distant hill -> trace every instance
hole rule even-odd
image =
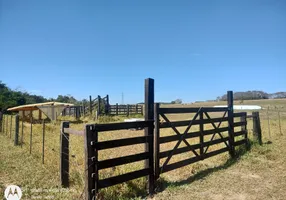
[[[248,91],[244,92],[235,92],[233,96],[234,96],[234,100],[251,100],[268,99],[275,99],[286,98],[286,92],[282,92],[272,93],[267,93],[263,91]],[[217,100],[224,101],[228,100],[227,99],[227,95],[226,94],[222,96],[217,98]]]

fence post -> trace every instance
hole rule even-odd
[[[245,112],[244,111],[243,116],[241,116],[240,120],[242,121],[240,122],[245,122],[245,125],[241,126],[241,131],[244,131],[245,132],[244,136],[245,136],[246,143],[246,147],[250,146],[249,145],[248,135],[247,126],[247,119],[246,121],[247,113]]]
[[[3,132],[3,114],[1,110],[0,112],[0,132],[4,133]]]
[[[66,188],[69,187],[69,134],[67,133],[65,133],[64,128],[69,128],[69,122],[65,121],[61,123],[60,138],[60,143],[61,141],[60,148],[60,173],[61,185]]]
[[[15,117],[15,137],[14,144],[15,146],[18,145],[19,137],[19,117],[18,113]]]
[[[24,125],[24,117],[22,117],[21,124],[21,149],[23,145],[23,139]]]
[[[45,151],[44,153],[45,149],[45,120],[42,120],[43,129],[42,130],[42,164],[44,164],[44,157],[45,153],[44,155]]]
[[[280,112],[278,109],[278,115],[279,123],[280,135],[284,135],[282,133],[281,121]]]
[[[90,94],[89,99],[89,103],[90,115],[92,115],[92,98]]]
[[[9,121],[9,117],[10,116],[6,115],[6,121],[5,119],[6,123],[6,127],[5,131],[6,129],[6,134],[4,135],[8,135],[8,130],[9,132],[8,128],[9,130],[9,123],[8,125]]]
[[[98,117],[101,113],[101,98],[99,94],[98,97],[98,108],[97,112],[98,111],[97,113]]]
[[[30,120],[30,155],[32,151],[32,127],[33,121],[33,117],[31,117]]]
[[[159,178],[160,174],[160,159],[159,155],[160,151],[160,145],[159,141],[160,135],[160,118],[159,111],[160,105],[159,103],[155,103],[154,110],[155,129],[154,136],[154,157],[155,167],[154,171],[155,177],[154,177],[156,181]]]
[[[145,143],[145,152],[149,152],[149,159],[145,160],[145,168],[149,168],[148,182],[147,186],[149,194],[153,194],[154,188],[154,138],[154,127],[148,127],[144,129],[145,136],[146,136],[152,137],[151,138],[148,143]],[[150,120],[154,120],[154,79],[148,78],[149,79],[145,79],[145,121]]]
[[[136,104],[135,109],[136,114],[138,114],[138,104]]]
[[[229,141],[229,152],[231,156],[231,157],[235,157],[234,139],[234,125],[233,108],[233,91],[228,91],[227,94],[228,111],[228,127]]]
[[[127,106],[127,111],[126,115],[129,116],[129,111],[130,107],[128,103]]]
[[[118,115],[118,103],[116,103],[116,115]]]
[[[1,128],[1,132],[4,133],[5,131],[5,115],[2,115]]]
[[[105,114],[109,114],[109,96],[107,93],[106,98],[105,110]]]
[[[269,139],[271,139],[271,133],[270,124],[269,111],[269,107],[268,105],[267,111],[267,115],[268,125],[268,129]]]
[[[203,122],[204,114],[201,110],[200,112],[200,122],[201,120],[200,125],[200,155],[202,161],[204,158],[204,124]]]
[[[85,128],[84,142],[85,154],[85,186],[86,184],[85,190],[85,194],[86,198],[84,199],[90,200],[95,199],[98,189],[97,184],[98,186],[98,170],[97,166],[98,160],[98,151],[93,148],[93,144],[98,141],[98,132],[95,130],[93,125],[86,125]]]
[[[10,118],[10,137],[11,139],[12,129],[12,121],[13,115],[11,115]]]
[[[252,113],[253,117],[253,132],[254,138],[258,141],[260,145],[262,145],[262,141],[261,128],[260,121],[259,112],[254,112]]]

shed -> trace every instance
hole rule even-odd
[[[55,120],[62,112],[65,108],[70,106],[74,106],[74,104],[65,103],[57,102],[45,102],[47,103],[42,103],[23,105],[15,107],[9,108],[8,111],[19,112],[19,115],[23,117],[23,118],[31,116],[33,111],[39,110],[39,119],[43,118],[42,117],[42,113],[43,113],[51,120]]]

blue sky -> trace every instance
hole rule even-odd
[[[16,88],[47,97],[55,97],[59,94],[70,94],[79,99],[91,96],[110,94],[111,103],[121,103],[122,91],[124,95],[124,103],[131,103],[142,102],[144,98],[144,79],[149,77],[155,79],[155,101],[170,101],[180,97],[185,102],[200,100],[214,99],[230,90],[236,91],[257,90],[263,90],[267,92],[285,91],[286,81],[286,0],[249,0],[231,1],[227,0],[173,1],[160,0],[154,1],[125,0],[107,1],[41,0],[0,0],[0,79],[11,88]]]

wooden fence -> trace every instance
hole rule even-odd
[[[98,116],[103,115],[124,115],[128,116],[134,114],[139,114],[143,115],[143,105],[136,104],[126,105],[117,105],[119,104],[114,105],[110,105],[109,102],[109,95],[106,95],[106,97],[101,98],[100,94],[96,99],[92,99],[90,95],[90,100],[88,105],[74,106],[70,106],[64,109],[61,114],[63,116],[72,116],[78,119],[82,116],[90,115],[94,115]]]
[[[229,96],[229,108],[214,108],[210,107],[192,108],[160,108],[158,103],[155,106],[155,177],[158,178],[160,174],[185,166],[228,151],[232,157],[235,156],[235,146],[243,144],[247,144],[247,137],[246,124],[247,126],[246,117],[247,113],[238,113],[234,114],[232,108],[232,94],[230,91]],[[166,116],[166,114],[180,114],[183,113],[193,113],[195,114],[192,120],[179,121],[171,122]],[[192,152],[192,157],[172,164],[168,164],[171,158],[178,154],[185,153],[187,152]],[[161,152],[160,148],[160,144],[168,143],[171,142],[177,142],[173,149]],[[160,137],[160,130],[165,128],[171,128],[175,134],[175,135]],[[217,118],[211,118],[209,114],[213,112],[222,112],[224,116]],[[223,147],[218,146],[214,151],[210,151],[209,146],[223,144]],[[208,124],[212,124],[213,129],[207,130],[204,129],[204,125]],[[190,131],[191,127],[197,125],[199,126],[199,131]],[[234,132],[234,127],[243,127],[242,131]],[[235,141],[235,137],[244,135],[244,139]],[[178,127],[182,127],[186,126],[185,131],[181,132],[178,131]],[[234,117],[239,117],[242,121],[234,123]],[[199,142],[190,144],[186,139],[191,139]],[[221,127],[222,122],[228,122],[228,126]],[[160,160],[167,158],[164,162],[162,166],[160,166]],[[186,146],[179,148],[181,143],[185,143]],[[223,136],[222,132],[227,132],[227,136]],[[160,116],[165,122],[160,123]],[[216,134],[220,138],[215,139]],[[214,124],[218,122],[218,125]]]
[[[166,172],[194,163],[225,152],[229,152],[232,157],[235,156],[235,147],[241,145],[246,145],[248,140],[247,136],[246,121],[246,113],[233,113],[233,92],[228,92],[228,108],[213,108],[209,107],[193,108],[160,108],[159,104],[154,104],[154,79],[145,79],[145,121],[104,124],[90,124],[85,126],[85,131],[76,132],[76,134],[85,136],[85,145],[86,173],[85,177],[86,187],[86,199],[95,199],[97,195],[98,190],[141,177],[148,176],[148,193],[152,194],[154,191],[155,180],[159,178],[160,174]],[[98,160],[98,153],[102,150],[113,148],[116,152],[116,148],[128,145],[144,144],[145,142],[145,151],[139,154],[124,156],[106,160]],[[99,177],[100,170],[139,161],[145,159],[145,168],[143,169],[100,180]],[[124,138],[113,140],[98,142],[98,137],[101,132],[126,129],[137,128],[145,128],[145,136],[130,138]],[[171,122],[166,116],[166,114],[180,114],[183,113],[193,113],[195,114],[192,120],[188,120]],[[187,152],[193,152],[194,156],[182,161],[170,164],[168,163],[172,156]],[[160,144],[169,142],[177,142],[172,150],[164,151],[160,151]],[[160,130],[165,128],[170,128],[174,131],[175,135],[160,137]],[[221,117],[211,118],[209,113],[218,112],[224,115]],[[193,125],[198,125],[201,129],[195,133],[189,131]],[[198,144],[191,144],[186,140],[191,138],[199,138]],[[209,147],[217,144],[223,144],[224,146],[211,151]],[[176,127],[187,126],[184,132],[180,133]],[[211,124],[214,129],[208,130],[204,129],[205,124]],[[160,167],[160,159],[167,158],[163,165]],[[187,146],[178,148],[183,141]],[[65,128],[64,132],[73,132],[71,129]],[[221,127],[222,122],[227,122],[227,126]],[[67,149],[68,145],[62,144],[63,149]],[[241,127],[240,131],[235,131],[235,127]],[[165,122],[160,122],[160,117],[164,118]],[[221,135],[223,132],[227,132],[226,136]],[[67,162],[61,166],[68,166]],[[62,158],[63,161],[67,161],[67,158]],[[69,138],[66,134],[63,138]],[[234,121],[235,118],[239,118],[239,120]],[[64,169],[62,175],[67,170]],[[210,139],[206,140],[208,135]],[[214,136],[218,135],[218,139]]]
[[[134,114],[139,114],[143,115],[143,105],[136,104],[134,105],[121,105],[115,104],[117,105],[110,105],[109,108],[108,114],[113,115],[123,115],[128,116]]]
[[[245,112],[237,113],[233,113],[233,93],[228,91],[228,108],[222,108],[205,107],[195,108],[161,108],[159,104],[154,104],[154,79],[145,79],[145,101],[144,108],[145,120],[138,122],[128,122],[105,124],[87,124],[82,132],[74,130],[69,127],[69,122],[63,122],[60,130],[61,136],[60,170],[61,178],[61,184],[65,187],[69,187],[69,134],[73,134],[83,136],[85,141],[85,186],[86,199],[95,199],[99,189],[108,187],[141,177],[147,177],[147,183],[148,193],[153,194],[155,182],[161,174],[211,157],[228,151],[233,158],[236,154],[235,147],[241,145],[246,145],[248,141],[247,128],[247,116]],[[145,144],[145,151],[134,155],[130,155],[104,160],[98,160],[98,152],[107,149],[114,149],[115,152],[118,147],[137,144]],[[99,179],[100,170],[139,161],[145,160],[145,165],[144,169],[135,171],[109,178]],[[144,128],[145,135],[140,137],[124,138],[99,142],[98,137],[102,132],[129,129],[139,129]],[[12,133],[13,116],[5,115],[2,119],[2,132],[11,137],[14,134],[15,145],[18,145],[19,133],[19,118],[16,117],[14,122],[15,132]],[[185,113],[194,113],[194,118],[181,121],[172,121],[168,118],[167,114],[182,114]],[[184,160],[174,163],[168,163],[173,156],[186,152],[192,152],[192,156]],[[252,117],[258,122],[253,123],[258,138],[261,137],[261,130],[258,113],[253,113]],[[167,151],[160,151],[160,145],[169,142],[175,142],[174,148]],[[175,134],[168,136],[161,136],[160,131],[166,128],[171,128]],[[221,113],[222,117],[211,117],[210,113]],[[190,131],[194,125],[199,126],[199,131]],[[31,121],[30,144],[32,144],[32,121]],[[197,139],[195,144],[187,141],[187,139]],[[181,133],[178,127],[188,127]],[[167,158],[164,163],[160,166],[160,159]],[[207,124],[211,125],[213,129],[206,129]],[[211,151],[213,145],[221,145]],[[185,143],[186,147],[180,147],[180,143]],[[43,144],[43,161],[44,159],[44,142]],[[43,142],[45,136],[43,127]],[[240,130],[234,129],[240,126]],[[30,146],[30,151],[32,150],[32,146]],[[165,120],[162,123],[161,119]]]

